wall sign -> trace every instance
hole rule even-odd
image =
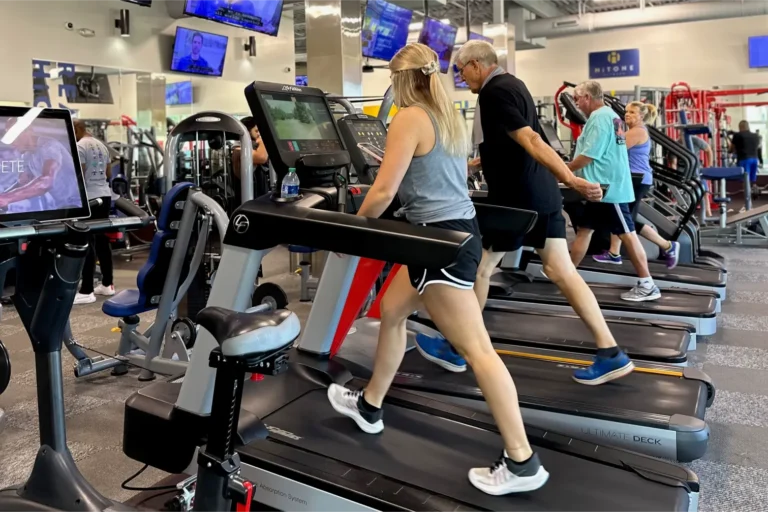
[[[32,60],[33,95],[33,106],[37,107],[60,108],[68,108],[58,101],[56,105],[52,99],[49,90],[48,80],[52,78],[51,71],[55,69],[55,76],[63,78],[75,78],[75,65],[66,63],[58,63],[40,60]],[[77,96],[77,86],[71,83],[65,84],[62,79],[62,83],[56,84],[56,94],[55,99],[64,98],[70,101]]]
[[[639,49],[625,49],[600,52],[593,52],[589,53],[589,75],[590,79],[639,76],[640,72],[640,58]]]

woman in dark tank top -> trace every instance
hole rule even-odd
[[[406,348],[406,321],[413,311],[425,306],[438,329],[458,352],[453,352],[456,361],[463,356],[473,369],[480,388],[499,428],[504,442],[504,451],[497,461],[487,467],[470,469],[468,480],[479,489],[493,495],[532,491],[546,484],[549,475],[528,443],[518,403],[516,389],[509,372],[492,346],[473,287],[482,252],[482,246],[473,204],[469,198],[466,183],[466,158],[470,149],[469,138],[463,121],[455,110],[440,81],[437,55],[425,45],[414,43],[402,48],[390,62],[395,101],[400,110],[392,121],[387,138],[385,155],[376,179],[357,215],[378,218],[398,194],[403,204],[402,211],[410,223],[470,233],[474,236],[467,241],[461,255],[452,266],[441,269],[405,267],[395,270],[381,303],[381,322],[373,375],[364,391],[353,391],[335,384],[329,386],[328,397],[335,410],[353,419],[362,430],[373,435],[384,428],[381,408],[385,396],[403,359]],[[419,344],[419,351],[430,361],[452,359],[433,356]]]

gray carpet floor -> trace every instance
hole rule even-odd
[[[716,248],[726,258],[729,270],[729,301],[724,302],[717,335],[700,340],[698,351],[692,354],[692,362],[711,376],[717,386],[717,396],[707,415],[712,434],[707,455],[690,465],[700,478],[702,487],[700,511],[762,511],[767,509],[764,499],[768,481],[768,291],[768,249]],[[107,373],[76,380],[70,369],[74,360],[64,352],[65,397],[70,448],[82,472],[101,492],[116,500],[126,500],[135,493],[121,489],[120,483],[142,466],[122,454],[123,401],[140,386],[135,371],[124,377],[112,377]],[[0,407],[6,410],[7,418],[0,436],[0,488],[23,482],[31,468],[38,445],[38,434],[33,353],[25,332],[12,308],[4,308],[0,332],[0,337],[11,352],[13,372],[10,388],[0,397]],[[112,331],[117,322],[102,313],[100,301],[94,304],[74,307],[70,321],[78,340],[85,345],[111,354],[116,348],[119,334]],[[265,262],[265,280],[276,282],[285,288],[292,300],[298,298],[299,277],[288,273],[288,257],[284,251],[273,251]],[[117,262],[116,284],[119,289],[134,287],[136,272],[142,261]],[[157,471],[149,470],[132,483],[138,486],[152,485],[165,475]],[[294,302],[290,305],[304,319],[308,312],[308,305]],[[152,313],[141,316],[143,322],[152,322]]]

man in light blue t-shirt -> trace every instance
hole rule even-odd
[[[569,167],[574,172],[580,171],[587,181],[609,186],[601,202],[588,202],[581,217],[574,222],[578,227],[576,239],[571,249],[571,259],[577,267],[586,254],[593,232],[599,229],[617,235],[622,241],[637,272],[639,278],[637,286],[622,295],[622,299],[636,302],[657,300],[662,297],[649,272],[646,254],[636,234],[634,222],[628,205],[635,200],[625,138],[626,128],[623,120],[610,108],[604,105],[602,88],[597,82],[587,81],[576,87],[574,97],[579,109],[589,118],[577,142],[575,156]]]

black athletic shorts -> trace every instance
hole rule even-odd
[[[617,203],[587,202],[584,208],[583,213],[578,223],[578,227],[598,231],[606,231],[616,235],[622,235],[635,231],[635,227],[628,203]]]
[[[629,205],[632,220],[635,224],[635,229],[638,233],[642,229],[643,225],[637,221],[637,217],[639,212],[639,208],[643,198],[644,198],[652,187],[652,185],[648,185],[638,184],[634,188],[635,201]]]
[[[472,289],[475,283],[477,270],[482,257],[482,244],[477,218],[467,219],[451,220],[421,225],[469,233],[474,235],[463,248],[457,261],[449,267],[438,269],[408,266],[408,272],[411,283],[420,295],[429,284],[443,284],[462,289]]]
[[[566,239],[566,223],[561,210],[547,214],[538,214],[537,220],[533,228],[526,235],[508,240],[500,242],[487,239],[483,239],[483,248],[496,252],[512,252],[517,250],[524,246],[536,249],[543,249],[547,238],[562,239]]]

